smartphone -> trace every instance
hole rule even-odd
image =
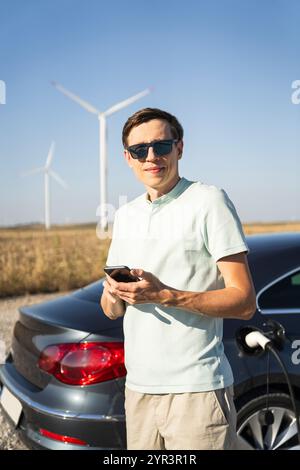
[[[104,272],[110,276],[115,280],[118,282],[136,282],[140,279],[130,274],[130,268],[126,266],[122,265],[118,266],[105,266],[104,268]]]

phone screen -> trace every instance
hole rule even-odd
[[[126,266],[107,266],[104,268],[104,272],[106,273],[118,282],[137,282],[138,278],[131,275],[130,273],[130,269]]]

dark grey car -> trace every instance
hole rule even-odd
[[[99,302],[102,291],[102,279],[65,297],[20,309],[20,315],[14,329],[12,349],[5,363],[0,369],[1,405],[9,420],[20,432],[22,438],[33,448],[62,449],[115,449],[126,448],[126,435],[124,409],[124,389],[125,377],[122,318],[115,321],[109,320],[102,311]],[[281,354],[288,369],[297,400],[300,396],[300,232],[249,236],[247,241],[251,250],[248,259],[257,294],[257,311],[250,323],[259,327],[268,320],[275,320],[284,325],[288,339]],[[270,375],[269,406],[275,418],[273,424],[266,427],[259,418],[260,411],[266,407],[266,356],[255,358],[241,356],[235,341],[236,331],[247,323],[239,320],[225,320],[224,325],[224,340],[225,350],[232,367],[235,379],[235,400],[238,413],[238,434],[251,448],[278,449],[292,448],[297,445],[295,419],[284,376],[274,361],[270,360]]]

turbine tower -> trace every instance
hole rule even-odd
[[[100,225],[103,230],[106,230],[108,225],[107,206],[107,130],[106,117],[126,107],[150,93],[152,89],[148,88],[135,95],[112,106],[105,111],[102,112],[89,103],[65,88],[57,82],[51,81],[52,85],[66,96],[81,106],[87,111],[96,115],[99,121],[99,170],[100,192]]]
[[[45,227],[47,230],[51,228],[50,217],[50,177],[54,178],[65,190],[68,187],[64,180],[55,172],[50,168],[54,153],[55,144],[56,143],[52,142],[47,156],[46,163],[44,167],[35,168],[24,173],[20,176],[26,176],[42,172],[44,175],[44,189],[45,195],[44,193],[45,215]]]

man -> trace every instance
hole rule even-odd
[[[139,181],[143,184],[148,191],[116,211],[112,240],[107,261],[107,265],[127,265],[139,280],[131,283],[118,282],[107,275],[101,302],[105,314],[112,320],[124,315],[125,361],[127,372],[125,391],[125,405],[128,449],[231,449],[236,447],[236,414],[233,401],[233,375],[223,349],[222,336],[223,318],[250,319],[256,310],[255,292],[245,255],[249,251],[237,213],[225,191],[214,186],[188,180],[179,176],[178,162],[183,152],[183,128],[174,116],[158,109],[148,108],[139,111],[128,119],[123,129],[124,157]]]

